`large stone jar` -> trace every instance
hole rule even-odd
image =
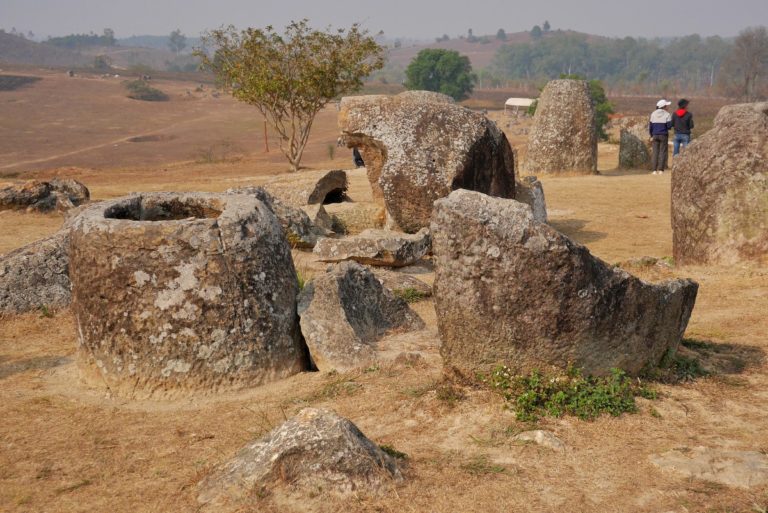
[[[137,195],[92,205],[77,216],[71,226],[70,273],[73,290],[73,307],[79,333],[79,363],[86,376],[98,376],[116,393],[151,393],[179,389],[215,389],[223,385],[236,386],[255,385],[285,377],[307,368],[306,349],[301,341],[296,310],[297,278],[287,241],[274,214],[259,200],[243,195],[154,193]]]

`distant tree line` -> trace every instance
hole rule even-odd
[[[101,36],[92,32],[88,34],[71,34],[66,36],[56,37],[49,37],[44,43],[63,48],[74,49],[91,46],[116,46],[116,41],[114,31],[109,28],[105,28]]]
[[[696,34],[678,38],[668,42],[627,37],[622,39],[596,38],[568,32],[548,32],[545,37],[536,37],[533,42],[503,45],[497,52],[490,70],[497,81],[506,79],[547,80],[560,76],[576,74],[603,81],[611,87],[633,86],[650,90],[677,89],[696,91],[718,89],[723,93],[753,98],[766,93],[768,69],[768,37],[764,26],[744,30],[733,42],[717,36],[703,38]]]

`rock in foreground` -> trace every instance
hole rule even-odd
[[[315,247],[314,252],[318,259],[325,262],[338,262],[350,260],[369,265],[380,266],[400,267],[413,264],[427,254],[431,248],[431,239],[428,229],[423,229],[414,235],[386,230],[368,229],[357,235],[343,238],[328,238],[320,240]]]
[[[360,147],[375,199],[382,200],[386,208],[388,228],[414,233],[428,226],[434,201],[459,188],[475,190],[495,196],[513,198],[515,193],[513,152],[503,132],[483,115],[455,104],[451,98],[441,94],[422,91],[408,91],[395,96],[360,96],[342,98],[339,125],[349,145]]]
[[[595,110],[586,81],[580,80],[561,79],[551,81],[545,86],[539,99],[528,142],[527,154],[524,167],[528,174],[594,174],[597,169],[597,137],[595,127]]]
[[[0,312],[9,312],[16,313],[43,308],[63,307],[69,305],[71,298],[71,288],[68,273],[69,256],[68,251],[69,233],[63,229],[52,236],[32,243],[0,257]]]
[[[330,491],[341,495],[375,493],[384,491],[387,487],[404,479],[395,461],[372,442],[351,422],[330,411],[312,408],[306,408],[261,439],[251,443],[239,451],[235,457],[217,468],[197,486],[199,502],[213,507],[242,501],[278,486],[289,486],[295,490],[313,493]]]
[[[587,249],[546,225],[535,222],[529,208],[515,201],[499,199],[468,191],[456,191],[447,198],[436,202],[432,226],[436,273],[434,289],[439,333],[442,341],[441,352],[445,365],[469,376],[490,371],[498,364],[507,364],[515,373],[526,373],[535,368],[564,367],[571,363],[590,374],[606,374],[614,366],[635,375],[647,365],[656,365],[667,351],[676,349],[690,317],[698,286],[690,280],[676,280],[657,285],[646,283],[592,256]]]
[[[359,264],[352,262],[345,262],[335,266],[327,272],[316,277],[305,286],[299,297],[298,309],[302,333],[309,348],[311,358],[318,370],[324,371],[334,369],[342,371],[370,364],[376,359],[376,342],[391,330],[406,331],[423,329],[424,323],[405,301],[393,295],[391,291],[383,287],[372,272]]]
[[[672,188],[673,255],[677,264],[731,264],[741,261],[767,262],[768,258],[768,102],[724,106],[715,118],[713,129],[694,141],[673,161]]]
[[[652,455],[649,460],[655,465],[662,469],[673,472],[687,479],[698,479],[741,488],[759,487],[768,484],[768,456],[763,452],[716,449],[703,447],[696,447],[691,450],[673,450],[660,454]]]
[[[276,217],[265,204],[250,196],[194,193],[155,193],[137,195],[101,203],[85,209],[73,220],[70,232],[70,277],[72,282],[73,308],[79,330],[79,358],[82,370],[95,374],[115,392],[149,394],[177,389],[214,390],[220,386],[250,386],[279,379],[307,369],[306,349],[300,339],[296,306],[298,283],[289,248]]]
[[[342,170],[334,170],[330,171],[302,171],[294,174],[279,176],[264,184],[264,188],[285,204],[295,207],[301,207],[308,205],[341,202],[345,200],[348,187],[348,178],[346,172]]]

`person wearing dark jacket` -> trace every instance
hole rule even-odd
[[[669,131],[672,127],[672,117],[666,109],[672,103],[664,99],[658,101],[656,105],[657,109],[650,115],[649,132],[652,142],[652,174],[663,174],[666,168],[668,149],[668,139]]]
[[[691,112],[687,111],[687,107],[690,102],[686,99],[680,99],[678,102],[678,108],[672,116],[672,120],[675,133],[673,147],[673,156],[678,155],[681,147],[685,147],[690,143],[691,132],[694,127],[693,117]]]

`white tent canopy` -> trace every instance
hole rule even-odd
[[[514,98],[514,97],[506,100],[505,104],[505,108],[508,107],[528,107],[536,100],[528,98]]]

